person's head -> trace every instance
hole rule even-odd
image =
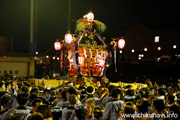
[[[62,95],[61,92],[62,94],[62,89],[60,89],[57,94],[57,98],[60,99],[62,99]]]
[[[10,116],[5,120],[23,120],[23,119],[22,115],[18,113],[14,113],[14,114]]]
[[[104,87],[102,86],[98,87],[97,93],[98,92],[100,94],[104,91]]]
[[[32,85],[29,83],[25,83],[25,86],[27,86],[29,90],[30,92],[32,88]]]
[[[161,118],[163,119],[159,119],[162,120],[174,120],[170,118]]]
[[[111,95],[112,91],[112,90],[117,86],[111,85],[109,85],[108,90]]]
[[[12,81],[11,82],[11,87],[12,89],[16,89],[17,82],[14,80]]]
[[[87,94],[91,95],[94,94],[95,90],[94,86],[91,85],[87,87],[86,90]]]
[[[112,97],[116,99],[120,99],[120,96],[121,92],[118,88],[114,88],[112,91]]]
[[[135,110],[136,106],[132,103],[131,102],[127,102],[127,104],[126,102],[122,110],[123,114],[135,114]],[[133,120],[135,119],[131,116],[125,116],[125,119],[128,120]]]
[[[43,119],[51,118],[52,117],[50,107],[49,109],[48,105],[44,104],[42,105],[41,105],[37,108],[37,112],[41,113],[43,115]]]
[[[94,77],[92,78],[91,78],[93,82],[97,82],[98,80],[98,78]]]
[[[176,95],[177,97],[177,103],[179,107],[180,105],[180,94]]]
[[[144,90],[140,90],[139,92],[142,98],[146,98],[146,91]]]
[[[101,83],[108,83],[108,79],[106,78],[101,78]]]
[[[175,91],[175,89],[171,87],[168,88],[168,93],[169,95],[173,95]]]
[[[157,96],[164,96],[166,93],[167,92],[165,88],[159,88],[157,92]]]
[[[19,92],[22,93],[23,93],[29,94],[29,88],[27,86],[23,86],[21,87]]]
[[[44,96],[46,96],[51,95],[51,91],[50,88],[46,88],[43,92]]]
[[[5,86],[7,90],[10,90],[11,88],[11,81],[9,79],[7,82],[6,80]]]
[[[123,113],[126,114],[134,114],[135,113],[135,109],[136,107],[133,103],[129,102],[125,103],[125,105],[123,109]]]
[[[175,114],[180,113],[180,107],[178,105],[174,104],[169,107],[169,111],[172,113],[177,113]],[[177,116],[179,117],[175,119],[177,119],[180,118],[180,116]]]
[[[37,98],[33,100],[32,103],[32,108],[33,112],[36,112],[38,107],[43,104],[42,100],[39,98]]]
[[[85,104],[87,111],[88,116],[91,116],[93,114],[95,105],[94,100],[93,98],[90,98],[86,100],[85,103]]]
[[[153,111],[153,112],[157,113],[161,113],[165,108],[164,100],[160,99],[154,99],[151,105],[151,107]]]
[[[68,82],[67,85],[67,87],[73,87],[73,82]]]
[[[57,95],[57,91],[58,93],[57,88],[53,87],[52,87],[51,90],[51,95]]]
[[[33,112],[28,118],[27,120],[43,120],[43,115],[41,113],[37,112]]]
[[[78,119],[79,120],[84,120],[86,118],[87,112],[86,108],[82,105],[76,105],[75,108],[75,115]]]
[[[130,102],[135,104],[136,100],[137,99],[133,96],[124,96],[124,101],[126,102]]]
[[[175,100],[174,101],[175,97],[174,95],[168,95],[166,98],[166,104],[173,104]]]
[[[152,102],[155,97],[155,95],[151,95],[146,99],[148,99],[150,106]]]
[[[24,86],[23,82],[19,82],[15,85],[19,86],[17,87],[20,88]],[[16,91],[16,86],[15,89]]]
[[[134,90],[133,89],[129,89],[127,90],[126,91],[126,95],[129,96],[134,96]]]
[[[32,105],[32,101],[36,98],[37,98],[37,95],[35,94],[30,94],[29,97],[29,105]]]
[[[67,89],[65,87],[61,93],[63,100],[66,101],[67,100],[66,95],[66,93]]]
[[[80,96],[80,100],[81,100],[87,97],[87,95],[86,91],[81,91]]]
[[[18,84],[15,85],[15,90],[18,91],[19,91],[19,87],[20,88]]]
[[[135,99],[137,99],[134,95],[135,93],[133,89],[127,89],[125,92],[125,97],[124,98],[125,102],[131,102],[135,104]]]
[[[33,87],[30,92],[30,94],[37,94],[35,95],[39,96],[39,88],[37,87]]]
[[[94,109],[94,115],[95,119],[100,120],[102,119],[104,111],[104,108],[101,106],[96,106]]]
[[[0,92],[3,91],[5,91],[5,85],[4,81],[0,81]]]
[[[45,90],[45,86],[41,85],[36,86],[38,87],[39,91],[43,92]]]
[[[73,106],[78,103],[78,97],[76,95],[72,94],[71,96],[70,94],[69,101],[70,105],[74,105]]]
[[[2,96],[1,95],[0,101],[0,105],[4,108],[8,109],[12,107],[14,99],[10,94],[6,93]]]
[[[28,94],[24,93],[20,93],[18,94],[16,100],[17,98],[18,105],[22,106],[26,105],[26,104],[28,100],[29,99]]]
[[[43,92],[43,97],[44,97],[46,101],[50,101],[51,96],[51,92],[50,88],[46,88]]]
[[[78,95],[77,90],[73,87],[69,87],[66,92],[66,97],[68,101],[69,99],[69,98],[71,94]]]
[[[148,107],[150,105],[148,100],[144,98],[140,98],[142,99],[137,100],[136,105],[137,111],[140,113],[147,113]]]

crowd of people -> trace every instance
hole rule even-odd
[[[0,77],[0,120],[180,120],[180,81],[171,83],[166,83],[160,84],[154,83],[149,79],[145,80],[144,83],[147,84],[147,87],[141,87],[139,86],[135,88],[131,85],[125,85],[121,82],[116,86],[110,83],[111,80],[107,81],[106,79],[98,80],[96,78],[85,81],[86,77],[82,77],[74,82],[72,81],[65,82],[60,86],[56,88],[52,87],[47,87],[42,85],[34,86],[34,84],[28,83],[28,79],[20,78],[16,78]],[[86,84],[88,81],[88,85]]]

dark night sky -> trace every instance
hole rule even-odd
[[[126,29],[135,23],[156,24],[156,25],[161,24],[161,26],[180,26],[180,9],[179,5],[176,1],[172,0],[164,1],[166,0],[103,0],[72,0],[71,11],[71,19],[76,20],[80,18],[90,10],[94,13],[95,19],[100,21],[106,24],[107,29],[103,36],[108,38],[113,37],[119,37],[123,32]],[[38,0],[38,4],[36,4],[37,22],[37,50],[41,53],[45,53],[48,49],[53,47],[53,44],[57,38],[63,39],[65,34],[67,30],[68,6],[68,0]],[[30,19],[30,0],[0,0],[0,36],[12,36],[14,39],[14,52],[18,52],[27,53],[29,50],[29,41]],[[71,20],[71,33],[74,33],[75,27],[75,22]]]

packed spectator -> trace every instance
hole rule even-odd
[[[88,80],[90,85],[86,85],[86,82],[79,81],[79,85],[77,88],[78,82],[77,80],[75,84],[73,81],[64,82],[63,85],[57,87],[57,88],[42,86],[43,85],[36,86],[33,84],[28,83],[28,79],[18,79],[8,78],[3,77],[0,81],[0,120],[15,120],[13,119],[22,120],[87,120],[180,120],[180,81],[175,83],[170,83],[158,84],[154,81],[154,85],[149,78],[143,82],[148,86],[143,87],[138,83],[132,83],[135,84],[139,84],[135,88],[131,85],[126,85],[121,82],[115,85],[110,82],[105,84],[105,79],[101,80],[98,80],[95,78]],[[82,77],[80,80],[89,78]]]

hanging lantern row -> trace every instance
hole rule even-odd
[[[69,33],[68,32],[65,36],[65,42],[66,44],[70,44],[72,41],[72,35]],[[56,50],[60,50],[61,48],[61,42],[60,44],[59,39],[57,39],[57,40],[54,44],[55,51]]]

